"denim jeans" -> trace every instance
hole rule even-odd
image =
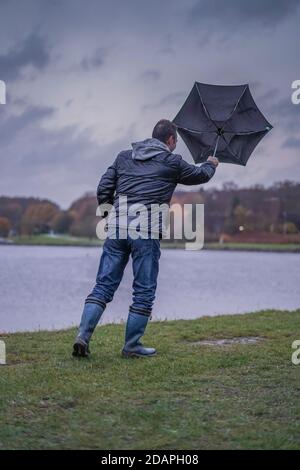
[[[160,248],[160,243],[158,239],[133,239],[128,236],[127,239],[113,239],[107,238],[103,246],[103,252],[101,258],[95,285],[92,291],[86,300],[86,303],[96,303],[104,309],[107,303],[111,301],[123,277],[124,270],[131,254],[134,279],[133,284],[133,302],[129,309],[132,312],[150,316],[155,296],[159,268]]]

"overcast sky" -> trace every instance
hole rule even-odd
[[[0,0],[0,79],[7,83],[7,105],[0,105],[0,194],[47,197],[66,207],[84,192],[94,190],[101,175],[120,150],[130,148],[131,142],[149,137],[155,122],[161,118],[173,119],[195,81],[225,85],[248,83],[258,105],[274,128],[258,147],[245,167],[221,164],[215,177],[206,187],[220,186],[227,181],[234,181],[239,185],[266,184],[286,179],[300,180],[300,107],[291,103],[291,83],[300,77],[299,48],[300,2],[296,0],[109,0]],[[180,142],[177,150],[188,161],[192,161],[184,144]]]

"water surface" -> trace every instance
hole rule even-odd
[[[240,313],[270,308],[285,309],[295,309],[300,307],[300,254],[282,253],[203,251],[166,250],[162,250],[157,296],[153,313],[153,319],[165,319],[194,318],[209,315]],[[102,248],[27,246],[0,246],[0,331],[8,332],[29,330],[66,328],[77,324],[80,318],[84,300],[93,286]],[[119,322],[126,319],[131,298],[132,272],[130,264],[126,268],[124,277],[112,303],[107,308],[102,319],[103,323]]]

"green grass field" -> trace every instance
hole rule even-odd
[[[14,237],[11,239],[14,244],[21,245],[35,245],[58,246],[101,246],[103,242],[96,238],[79,237],[65,236],[63,235],[54,237],[46,234],[40,234],[42,235],[26,236],[22,236]]]
[[[18,245],[28,245],[77,246],[100,246],[104,243],[96,238],[73,237],[69,236],[51,236],[44,234],[46,235],[24,236],[13,237],[11,241]],[[270,244],[262,243],[226,243],[222,244],[218,243],[206,243],[203,249],[220,250],[225,250],[262,251],[289,252],[300,252],[300,244],[278,244],[268,243]],[[161,244],[162,248],[184,249],[184,242],[173,242],[163,241]]]
[[[300,252],[300,244],[286,243],[284,244],[274,243],[222,243],[224,244],[217,243],[207,243],[205,246],[206,249],[221,250],[229,250],[258,251],[291,252]]]
[[[0,366],[0,449],[242,449],[300,449],[300,366],[291,364],[292,342],[300,337],[300,310],[293,312],[267,311],[245,315],[210,317],[189,321],[151,322],[144,339],[145,344],[157,347],[159,353],[156,357],[145,359],[122,359],[120,355],[125,325],[107,325],[98,327],[91,345],[92,355],[89,360],[72,359],[70,353],[75,330],[4,335],[7,349],[7,366]],[[228,338],[241,336],[259,336],[262,340],[255,344],[237,344],[222,346],[206,346],[193,343],[205,339]]]

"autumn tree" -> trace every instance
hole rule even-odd
[[[47,233],[52,229],[52,224],[55,217],[59,212],[59,208],[55,205],[49,202],[43,202],[28,206],[21,221],[21,230],[22,234],[29,235]]]
[[[87,237],[92,238],[96,237],[96,226],[99,221],[99,217],[96,216],[96,211],[97,205],[96,198],[88,194],[76,201],[72,204],[69,210],[74,216],[74,221],[70,228],[70,234],[76,236],[81,237]]]
[[[61,211],[55,215],[51,224],[54,231],[58,233],[63,234],[68,233],[72,224],[74,221],[74,216],[72,212],[66,211]]]
[[[5,238],[8,236],[11,229],[11,224],[8,218],[4,217],[0,217],[0,237],[4,237]]]

